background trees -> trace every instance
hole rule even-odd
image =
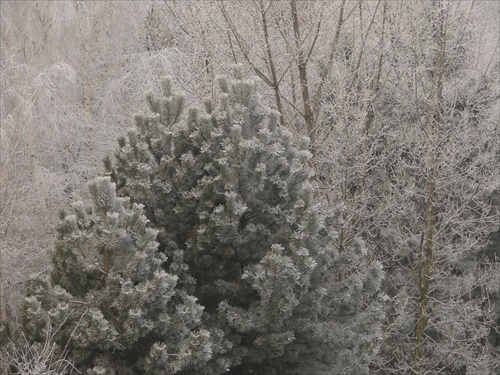
[[[493,326],[489,290],[498,288],[498,265],[487,264],[481,255],[490,233],[498,229],[498,209],[491,206],[498,184],[497,138],[495,134],[496,121],[488,116],[499,109],[495,98],[498,94],[498,84],[491,92],[487,82],[497,74],[492,70],[485,74],[489,60],[479,62],[471,44],[475,37],[470,27],[476,14],[474,9],[444,2],[434,2],[412,10],[412,18],[421,10],[420,23],[407,21],[415,40],[406,45],[403,38],[394,36],[401,47],[407,49],[409,56],[403,69],[395,61],[390,64],[404,72],[413,71],[413,76],[405,81],[388,73],[388,81],[394,84],[401,96],[391,98],[392,107],[399,110],[383,117],[386,128],[381,154],[391,150],[381,171],[387,171],[377,177],[381,201],[380,206],[388,209],[387,221],[372,231],[388,267],[388,282],[393,291],[393,321],[388,321],[388,364],[383,364],[384,372],[388,366],[395,373],[414,372],[477,373],[492,371],[498,361],[488,344],[484,345]],[[483,98],[481,106],[470,95]],[[393,349],[395,340],[399,343],[400,352]],[[469,110],[456,103],[469,103]],[[378,174],[375,170],[367,180]],[[380,248],[383,243],[388,253]],[[398,209],[395,202],[402,202]]]
[[[435,154],[439,163],[435,180],[438,220],[434,226],[443,240],[434,244],[440,260],[432,275],[441,275],[449,254],[461,265],[470,256],[470,270],[455,277],[440,276],[439,284],[450,285],[472,278],[474,289],[492,296],[499,290],[487,263],[496,260],[495,244],[483,252],[483,239],[494,239],[495,212],[487,206],[498,207],[498,159],[493,158],[496,142],[498,107],[498,3],[485,1],[405,1],[190,2],[134,2],[10,1],[2,4],[0,41],[2,72],[1,121],[1,204],[0,233],[1,319],[16,320],[24,276],[33,271],[45,271],[50,267],[44,250],[52,245],[53,224],[58,207],[87,194],[80,183],[100,173],[100,159],[129,125],[130,114],[143,111],[143,91],[156,88],[160,76],[173,75],[176,86],[188,93],[189,101],[200,101],[216,93],[215,75],[226,72],[237,61],[250,74],[261,74],[263,97],[276,109],[278,92],[284,117],[295,135],[308,135],[314,142],[314,164],[319,195],[325,199],[325,206],[342,207],[342,220],[338,225],[337,249],[344,248],[361,236],[366,241],[370,256],[382,260],[389,274],[386,287],[395,302],[386,331],[389,338],[408,343],[408,353],[414,353],[415,331],[404,323],[416,318],[419,264],[417,259],[424,222],[429,160],[423,157]],[[434,7],[443,8],[445,33],[443,87],[439,109],[442,125],[432,136],[425,132],[425,115],[431,120],[436,103],[437,50],[441,50],[436,39],[440,18],[435,16]],[[390,363],[395,372],[410,368],[411,356],[394,362],[390,357],[391,339],[379,362],[374,365],[382,374]],[[306,104],[311,107],[313,117],[306,117]],[[307,129],[312,118],[313,133]],[[415,305],[405,304],[409,296]],[[456,265],[447,267],[457,274]],[[271,62],[277,79],[273,81]]]
[[[46,253],[55,235],[54,226],[59,208],[86,196],[85,182],[102,172],[101,160],[112,148],[116,139],[128,126],[132,114],[140,109],[144,92],[155,87],[157,78],[171,71],[171,50],[149,55],[144,46],[146,32],[144,24],[149,6],[147,2],[133,3],[62,1],[11,1],[1,5],[1,67],[2,71],[0,172],[1,216],[0,220],[1,268],[3,272],[1,302],[2,320],[17,321],[19,303],[22,299],[24,278],[32,272],[46,272],[50,266]]]

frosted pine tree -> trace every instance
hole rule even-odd
[[[290,132],[278,125],[279,113],[260,105],[255,79],[245,79],[237,69],[232,80],[219,79],[221,93],[217,103],[205,101],[205,113],[192,109],[183,117],[184,98],[173,93],[168,78],[162,82],[162,97],[146,96],[153,115],[136,117],[136,129],[120,140],[114,163],[108,158],[106,165],[121,194],[144,205],[148,217],[159,232],[160,247],[171,260],[175,254],[184,260],[184,276],[182,280],[204,307],[203,324],[219,340],[207,370],[213,373],[250,374],[364,374],[371,356],[376,353],[380,340],[379,324],[383,316],[379,287],[383,274],[378,264],[363,268],[362,263],[366,250],[361,242],[339,255],[332,244],[335,234],[330,228],[339,215],[324,216],[314,198],[307,141],[303,139],[296,145]]]
[[[35,342],[44,340],[48,329],[52,329],[53,340],[85,374],[173,374],[183,370],[200,368],[211,356],[211,340],[208,332],[198,328],[203,310],[194,297],[178,287],[178,276],[166,272],[162,267],[167,259],[158,250],[157,231],[149,227],[141,205],[129,203],[129,199],[116,197],[115,185],[107,177],[98,179],[89,185],[93,203],[93,207],[86,207],[81,202],[74,204],[68,214],[62,212],[55,249],[52,254],[53,268],[51,279],[45,276],[36,277],[28,283],[28,295],[24,308],[24,329],[28,338]]]

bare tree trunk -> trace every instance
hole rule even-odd
[[[266,10],[264,7],[263,0],[259,0],[259,6],[261,14],[265,43],[266,47],[267,61],[271,74],[272,86],[273,91],[274,91],[277,109],[280,113],[280,123],[283,127],[285,124],[284,113],[279,86],[274,60],[271,47],[269,41],[269,34],[266,14],[272,3],[271,1],[269,5]]]
[[[429,296],[429,291],[432,275],[434,236],[436,221],[434,204],[436,187],[435,184],[437,176],[437,156],[436,154],[438,145],[437,136],[439,124],[441,120],[442,100],[444,65],[445,41],[445,12],[440,0],[436,3],[438,8],[437,12],[438,16],[437,23],[435,68],[433,72],[434,85],[435,89],[435,104],[432,114],[429,107],[425,129],[425,135],[427,139],[427,161],[430,172],[427,185],[427,202],[424,215],[425,223],[424,237],[422,242],[421,251],[421,257],[419,275],[419,287],[420,293],[417,317],[417,324],[415,332],[415,347],[412,371],[412,375],[417,375],[419,372],[419,362],[422,357],[425,335],[425,331],[427,327],[427,318],[426,313]]]
[[[312,156],[313,162],[316,154],[315,149],[315,142],[314,123],[313,112],[311,106],[311,100],[307,75],[307,59],[304,55],[300,33],[300,28],[297,11],[296,0],[291,0],[290,2],[293,28],[294,29],[295,43],[297,51],[298,67],[304,111],[304,118],[306,126],[306,134],[310,141],[310,145]]]
[[[321,75],[318,87],[314,96],[313,103],[313,113],[317,113],[320,107],[322,92],[325,83],[330,73],[332,64],[334,58],[340,35],[343,23],[345,21],[344,14],[345,0],[342,0],[340,7],[339,13],[339,17],[337,23],[334,39],[331,45],[327,62],[323,71]]]
[[[428,184],[428,198],[425,216],[425,234],[421,249],[421,256],[425,258],[420,260],[419,281],[419,287],[420,293],[417,317],[417,324],[415,334],[416,341],[414,355],[414,363],[412,371],[412,375],[417,375],[419,370],[418,363],[422,356],[425,330],[427,326],[427,320],[426,311],[428,302],[430,282],[432,274],[433,250],[434,220],[434,176],[432,176]]]

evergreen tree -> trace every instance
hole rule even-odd
[[[52,329],[53,340],[85,374],[172,374],[190,368],[198,368],[211,357],[211,341],[208,331],[198,329],[203,309],[193,297],[177,286],[178,277],[165,271],[162,267],[166,260],[164,255],[158,251],[157,231],[149,227],[141,205],[129,203],[129,199],[116,197],[115,185],[107,177],[98,179],[89,185],[93,201],[93,207],[86,207],[80,202],[73,205],[70,214],[62,212],[55,249],[52,254],[53,269],[50,280],[47,276],[34,277],[28,284],[28,295],[24,308],[24,330],[31,341],[43,342],[48,330]]]
[[[379,288],[383,274],[380,265],[362,266],[366,250],[362,242],[356,242],[340,254],[333,245],[334,233],[331,228],[340,215],[323,215],[314,198],[307,140],[301,139],[297,148],[290,133],[278,125],[279,113],[260,104],[255,79],[243,79],[241,72],[237,69],[232,80],[219,79],[221,92],[218,102],[205,101],[205,115],[192,108],[183,118],[184,97],[172,93],[170,79],[162,82],[162,97],[146,96],[153,115],[136,117],[136,128],[120,139],[114,162],[108,159],[105,163],[120,193],[145,206],[145,212],[158,232],[161,249],[171,260],[178,257],[184,261],[179,283],[196,296],[204,307],[203,323],[214,339],[214,356],[206,370],[213,373],[229,372],[235,374],[316,374],[327,373],[364,374],[380,342],[379,322],[383,317],[382,299]]]

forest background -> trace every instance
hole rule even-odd
[[[0,192],[0,320],[16,328],[25,291],[24,282],[33,273],[45,273],[51,268],[47,251],[53,247],[58,211],[75,201],[88,199],[87,182],[105,173],[101,160],[116,149],[116,139],[133,125],[133,114],[146,112],[145,92],[158,92],[161,76],[171,76],[175,87],[185,92],[189,105],[200,105],[206,97],[215,97],[217,76],[230,72],[235,64],[242,64],[246,76],[259,76],[262,98],[281,113],[280,122],[298,136],[309,137],[318,196],[325,206],[344,210],[336,245],[340,251],[359,238],[366,242],[370,259],[380,260],[386,272],[384,290],[389,298],[382,348],[372,365],[373,373],[405,373],[419,354],[419,345],[430,347],[437,355],[421,366],[440,371],[451,367],[445,358],[462,361],[470,373],[498,373],[500,303],[498,210],[500,206],[499,155],[500,76],[499,37],[500,4],[493,1],[344,0],[334,1],[168,1],[1,1],[0,58],[1,67]]]

